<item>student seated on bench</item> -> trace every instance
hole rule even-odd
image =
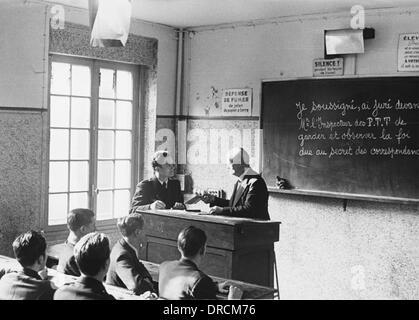
[[[191,226],[181,231],[177,239],[178,249],[181,254],[181,259],[177,261],[168,261],[161,263],[159,271],[159,294],[161,298],[173,300],[194,299],[216,299],[217,292],[228,293],[228,300],[240,299],[242,295],[242,291],[238,288],[233,286],[228,287],[228,282],[216,283],[206,274],[199,270],[199,267],[205,254],[207,238],[204,231],[195,227]]]
[[[117,225],[122,237],[114,246],[111,253],[109,270],[107,274],[106,281],[109,284],[126,288],[133,291],[135,294],[139,295],[148,291],[153,292],[157,291],[153,284],[151,275],[138,258],[138,252],[140,249],[143,238],[142,230],[144,222],[140,213],[133,213],[118,220]]]
[[[42,234],[35,231],[29,231],[18,236],[12,245],[15,257],[24,269],[20,271],[8,273],[3,276],[0,281],[0,300],[51,300],[55,291],[51,282],[47,280],[47,270],[46,265],[47,257],[46,250],[47,246],[46,241]]]
[[[110,250],[109,239],[102,233],[90,233],[82,237],[77,243],[74,248],[74,255],[76,262],[80,269],[81,275],[75,283],[65,284],[56,291],[54,295],[54,300],[115,300],[115,298],[107,293],[105,288],[102,283],[109,267],[110,259]]]
[[[80,272],[73,255],[73,250],[75,245],[83,236],[87,234],[95,231],[95,217],[94,212],[88,209],[78,208],[70,211],[67,217],[67,226],[69,233],[67,240],[65,242],[65,246],[61,250],[59,257],[59,263],[58,261],[57,271],[67,274],[75,276],[80,276]]]

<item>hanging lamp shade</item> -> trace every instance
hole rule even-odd
[[[116,47],[125,46],[127,41],[130,27],[131,13],[132,10],[131,5],[131,0],[89,0],[89,13],[91,30],[91,35],[90,44],[94,47]]]

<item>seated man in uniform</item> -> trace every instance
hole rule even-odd
[[[59,288],[54,295],[54,300],[115,300],[115,298],[107,293],[105,288],[103,285],[103,281],[108,269],[110,261],[110,250],[109,239],[102,233],[93,232],[83,236],[77,243],[74,248],[74,254],[76,262],[80,269],[81,275],[74,283],[66,284]]]
[[[201,198],[205,203],[209,203],[211,207],[209,213],[215,215],[221,215],[237,217],[250,218],[264,220],[270,220],[268,209],[268,192],[266,184],[263,178],[250,167],[249,162],[249,154],[242,148],[236,148],[230,151],[228,164],[231,174],[238,178],[233,190],[230,200],[222,199],[206,193],[202,194]]]
[[[196,299],[216,299],[217,292],[228,293],[228,299],[240,299],[242,295],[242,291],[238,287],[231,286],[226,282],[217,284],[208,276],[198,268],[201,263],[206,251],[206,236],[204,231],[196,227],[190,226],[181,231],[177,239],[178,249],[181,254],[181,259],[177,261],[168,261],[161,263],[159,270],[159,294],[160,298],[173,300]],[[229,287],[229,290],[225,288]]]
[[[183,195],[181,191],[180,182],[175,179],[171,179],[174,175],[175,164],[172,158],[167,151],[157,151],[153,158],[152,165],[154,172],[154,176],[149,179],[141,181],[136,187],[136,191],[132,200],[130,214],[137,210],[160,209],[185,209]]]
[[[144,239],[142,232],[144,222],[140,213],[133,213],[125,217],[119,218],[117,225],[122,237],[113,247],[110,258],[110,266],[106,278],[106,283],[126,288],[132,291],[137,295],[139,295],[148,291],[152,292],[156,291],[154,287],[152,278],[148,271],[138,259],[138,252],[142,246],[142,242]]]
[[[16,238],[12,245],[15,257],[23,268],[21,271],[8,273],[3,276],[0,280],[0,300],[52,300],[55,289],[52,284],[47,278],[47,272],[46,265],[47,257],[46,250],[47,246],[45,238],[39,233],[35,231],[29,231]]]
[[[95,217],[94,212],[88,209],[78,208],[70,211],[67,217],[67,227],[69,231],[69,234],[64,247],[60,249],[59,262],[58,261],[57,271],[67,274],[75,276],[80,276],[80,272],[74,258],[73,254],[73,250],[75,245],[83,236],[87,234],[95,231]]]

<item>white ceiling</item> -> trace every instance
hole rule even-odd
[[[414,6],[419,6],[419,0],[133,0],[133,17],[143,20],[167,25],[175,27],[193,27],[265,19],[306,14],[320,13],[339,12],[346,11],[350,12],[350,8],[354,5],[363,5],[366,10],[374,8],[388,8]],[[87,8],[88,0],[45,0],[49,2],[60,3],[76,7]]]

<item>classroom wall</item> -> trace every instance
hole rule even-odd
[[[48,69],[49,19],[51,4],[46,5],[40,1],[2,0],[0,4],[0,73],[0,244],[0,254],[12,255],[11,243],[18,234],[31,228],[40,229],[46,226],[45,216],[43,212],[46,208],[45,202],[46,196],[42,194],[44,169],[47,162],[45,156],[48,146],[46,139],[47,119],[47,93]],[[156,38],[158,42],[158,51],[157,82],[149,83],[146,95],[150,105],[157,106],[144,118],[154,120],[147,122],[145,131],[155,133],[156,114],[173,114],[175,107],[176,55],[177,45],[176,32],[173,28],[132,20],[131,33],[143,36]],[[65,21],[88,25],[88,16],[86,10],[69,7],[65,7]],[[115,239],[115,234],[111,234],[111,240]],[[116,226],[111,228],[116,232]]]
[[[281,297],[285,299],[419,299],[419,227],[418,206],[408,206],[361,201],[349,201],[345,212],[342,200],[317,197],[270,194],[269,205],[271,219],[282,222],[280,240],[276,247],[276,255],[278,259]],[[323,57],[323,29],[350,28],[350,16],[349,12],[277,19],[271,23],[195,29],[191,37],[187,37],[189,54],[185,90],[189,93],[184,105],[189,116],[198,118],[200,125],[206,128],[216,128],[219,122],[230,128],[236,121],[230,118],[215,118],[221,114],[216,102],[220,101],[222,88],[253,88],[253,117],[260,117],[260,93],[262,80],[301,77],[312,77],[312,59]],[[345,58],[345,75],[397,75],[397,46],[399,33],[419,32],[419,8],[367,11],[366,25],[376,29],[375,39],[365,41],[366,54]],[[212,166],[187,166],[194,184],[201,186],[209,185],[221,188],[231,194],[232,184],[226,177],[228,170],[220,163],[217,170]],[[258,120],[248,119],[247,126],[252,127]]]

